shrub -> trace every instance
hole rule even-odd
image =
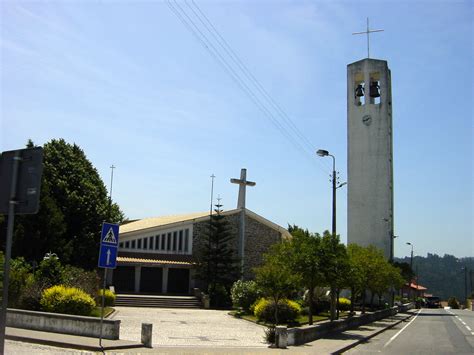
[[[22,294],[24,293],[27,282],[30,275],[31,269],[30,265],[27,263],[23,257],[19,257],[11,260],[10,278],[9,287],[9,297],[8,302],[10,307],[16,308],[21,306],[20,302]]]
[[[104,306],[107,307],[111,307],[115,305],[116,295],[111,291],[107,289],[105,289],[105,293],[104,293],[104,289],[100,289],[98,292],[98,294],[96,302],[97,305],[101,305],[102,299],[102,295],[104,294]]]
[[[61,284],[62,280],[62,266],[58,258],[54,257],[50,257],[41,261],[35,274],[35,278],[39,283],[50,286]]]
[[[78,288],[84,291],[92,297],[96,297],[99,291],[99,286],[100,280],[98,275],[96,271],[86,271],[80,268],[69,265],[65,265],[63,269],[61,275],[61,281],[60,283],[66,286]]]
[[[44,290],[42,296],[40,303],[43,311],[55,313],[59,313],[79,315],[90,315],[95,306],[94,300],[86,293],[78,288],[68,287],[61,285],[57,285]]]
[[[264,339],[266,343],[271,344],[275,344],[276,338],[276,328],[273,326],[269,327],[267,327],[264,331]]]
[[[247,312],[249,312],[252,305],[258,300],[261,295],[261,293],[257,286],[256,281],[247,281],[237,280],[233,285],[231,289],[231,297],[234,307],[240,307]]]
[[[349,311],[351,306],[351,301],[349,299],[342,297],[340,298],[339,299],[339,310],[342,311]]]
[[[23,309],[38,311],[41,310],[41,306],[40,302],[41,300],[42,294],[45,288],[49,287],[49,284],[47,285],[35,279],[35,278],[31,273],[27,278],[25,282],[25,286],[19,299],[19,307]]]
[[[208,289],[210,300],[210,304],[212,308],[230,308],[231,304],[231,301],[229,293],[223,284],[214,284],[214,285],[210,285]]]
[[[296,302],[284,299],[278,303],[278,319],[279,323],[285,323],[294,322],[301,310],[301,308]],[[275,302],[262,298],[258,302],[255,306],[254,310],[254,314],[259,321],[263,321],[273,323],[275,323]]]
[[[453,309],[459,309],[459,305],[460,307],[458,300],[454,297],[450,297],[448,300],[448,306],[452,308]]]

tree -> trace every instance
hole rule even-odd
[[[97,263],[97,253],[100,235],[101,223],[106,220],[112,222],[121,222],[124,217],[118,206],[113,203],[109,212],[109,201],[106,188],[97,171],[79,146],[67,143],[64,139],[54,139],[44,145],[43,173],[40,200],[40,209],[38,214],[21,216],[15,219],[15,227],[12,250],[12,256],[23,256],[26,260],[39,262],[45,253],[51,251],[57,254],[63,263],[70,263],[87,269],[94,268]],[[34,143],[30,140],[26,147],[33,147]]]
[[[364,284],[364,273],[363,264],[359,261],[363,256],[364,248],[356,244],[349,244],[347,248],[348,262],[348,272],[346,278],[346,285],[350,288],[351,294],[351,307],[350,311],[353,315],[355,302],[358,296],[362,295]]]
[[[313,297],[315,287],[321,284],[323,277],[321,273],[321,261],[320,252],[321,238],[319,234],[313,234],[296,226],[289,226],[288,230],[292,233],[293,237],[289,243],[291,249],[291,253],[288,260],[293,271],[300,276],[301,285],[308,290],[308,301],[309,305],[308,310],[308,319],[309,325],[313,325]]]
[[[256,279],[257,284],[265,296],[271,298],[275,305],[275,325],[278,325],[278,305],[281,300],[286,297],[292,292],[302,283],[299,275],[294,273],[288,262],[292,256],[291,246],[289,241],[285,241],[273,245],[270,250],[264,257],[264,261],[263,265],[255,269]]]
[[[336,319],[336,300],[339,286],[341,285],[347,271],[347,256],[345,246],[340,241],[338,235],[332,235],[329,231],[325,231],[321,240],[320,256],[322,271],[326,284],[329,285],[331,295],[330,312],[331,320]]]
[[[215,211],[210,218],[209,230],[203,237],[198,253],[198,264],[197,277],[204,282],[209,292],[211,304],[214,307],[226,306],[230,300],[229,296],[231,287],[233,283],[237,279],[239,274],[237,262],[234,251],[231,246],[232,239],[234,238],[230,232],[230,227],[222,214],[221,205],[217,203]],[[225,291],[225,294],[221,294]]]

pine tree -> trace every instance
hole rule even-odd
[[[202,236],[202,242],[199,249],[197,277],[203,281],[209,293],[212,307],[223,307],[230,305],[230,289],[233,283],[237,280],[239,276],[237,259],[231,245],[234,238],[230,232],[230,228],[228,223],[222,213],[222,204],[216,204],[215,212],[210,217],[209,229]]]

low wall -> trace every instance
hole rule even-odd
[[[288,329],[288,345],[299,345],[319,339],[329,333],[336,332],[341,332],[348,329],[353,328],[379,320],[396,314],[398,310],[397,306],[392,308],[383,310],[343,319],[336,320],[332,322],[328,321],[321,322],[315,325]]]
[[[13,309],[8,309],[6,326],[10,327],[34,330],[92,337],[99,338],[100,328],[100,318],[41,312]],[[103,323],[102,338],[107,339],[115,340],[119,339],[120,325],[120,320],[112,320],[104,319]]]

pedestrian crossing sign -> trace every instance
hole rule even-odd
[[[101,241],[100,246],[99,259],[98,266],[102,268],[107,268],[114,269],[116,266],[116,259],[118,250],[119,230],[119,225],[110,223],[104,222],[102,226]]]

